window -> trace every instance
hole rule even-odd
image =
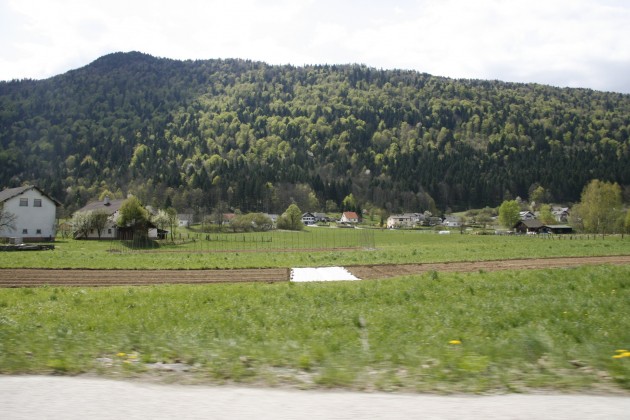
[[[22,232],[22,234],[28,234],[28,229],[23,229]]]
[[[40,199],[34,199],[33,204],[34,207],[42,207],[42,200]]]
[[[36,234],[41,235],[42,232],[41,229],[37,229],[36,232]]]
[[[110,229],[109,228],[107,233],[110,234],[112,233],[112,230]]]
[[[19,206],[22,207],[27,207],[28,205],[28,198],[20,198],[20,202]]]

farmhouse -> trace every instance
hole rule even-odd
[[[341,215],[340,223],[355,223],[353,224],[359,223],[359,217],[356,212],[343,212],[342,217]]]
[[[99,237],[99,233],[96,229],[92,229],[83,239],[122,239],[130,237],[132,230],[130,227],[118,227],[117,220],[119,216],[119,211],[125,199],[117,199],[111,200],[106,196],[102,201],[91,202],[76,212],[105,212],[108,216],[107,222]],[[146,233],[148,238],[156,239],[165,237],[166,231],[157,229],[153,224],[149,223],[147,226],[148,229]]]
[[[447,227],[460,227],[461,225],[461,219],[455,216],[446,216],[443,221],[442,224]]]
[[[316,218],[314,214],[309,212],[305,212],[307,213],[303,213],[301,220],[304,225],[312,225],[316,223]]]
[[[419,214],[411,213],[407,213],[403,214],[398,214],[389,216],[387,220],[387,228],[391,229],[396,228],[410,228],[415,226],[420,220]]]
[[[120,199],[110,200],[108,196],[102,201],[89,202],[87,205],[77,211],[78,212],[104,212],[109,216],[105,228],[101,231],[100,238],[101,239],[116,239],[120,237],[119,229],[116,223],[119,214],[119,210],[124,200]],[[92,229],[85,239],[99,239],[99,235],[96,229]]]
[[[33,242],[45,240],[54,240],[56,233],[56,208],[62,204],[35,186],[24,186],[22,187],[7,189],[0,191],[0,205],[3,206],[4,211],[10,213],[16,217],[12,227],[0,227],[0,238],[7,238],[14,237],[26,242]]]
[[[569,208],[567,207],[552,207],[552,208],[551,212],[556,219],[559,223],[565,223],[568,221],[569,215]]]
[[[523,220],[535,220],[536,217],[535,214],[530,211],[521,211],[519,214],[520,219]]]

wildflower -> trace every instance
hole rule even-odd
[[[126,353],[122,352],[120,352],[116,354],[116,356],[121,358],[126,356]]]
[[[457,345],[461,344],[461,341],[459,340],[451,340],[450,339],[449,344],[453,345]]]
[[[630,358],[630,351],[623,349],[619,349],[614,352],[618,353],[612,356],[614,359],[629,358]]]

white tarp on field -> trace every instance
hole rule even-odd
[[[346,281],[361,280],[342,267],[323,267],[319,268],[293,268],[291,271],[291,282],[303,282],[326,281]]]

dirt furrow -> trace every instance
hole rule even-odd
[[[269,269],[181,270],[112,270],[61,269],[0,269],[0,287],[74,286],[89,287],[131,285],[230,283],[245,282],[287,282],[290,277],[290,269],[286,268]],[[606,264],[630,264],[630,255],[624,256],[576,257],[463,262],[428,263],[424,264],[394,264],[351,266],[346,267],[353,275],[361,279],[382,279],[406,275],[419,274],[430,272],[462,272],[559,268],[573,267],[583,265]]]

